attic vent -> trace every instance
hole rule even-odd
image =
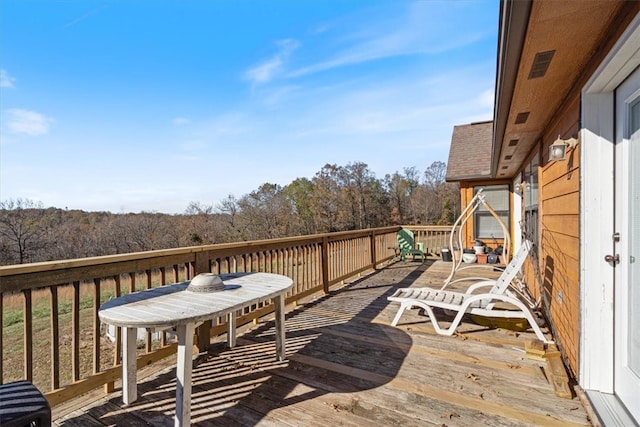
[[[555,53],[555,50],[550,50],[552,51],[540,52],[535,55],[533,63],[530,72],[528,79],[532,79],[542,77],[546,74],[552,59]]]
[[[528,119],[530,112],[522,112],[517,115],[515,120],[515,124],[525,124]]]
[[[512,147],[517,145],[519,141],[518,139],[513,139],[509,141],[508,146]]]
[[[504,160],[511,160],[513,156],[511,155],[506,155],[504,158]]]

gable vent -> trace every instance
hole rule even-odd
[[[519,141],[518,139],[513,139],[509,141],[508,146],[512,147],[517,145]]]
[[[546,73],[548,69],[552,59],[555,53],[555,49],[550,51],[536,53],[528,78],[531,79],[543,77]]]
[[[517,114],[514,124],[525,124],[528,119],[530,112],[522,112]]]
[[[511,155],[506,155],[504,158],[504,160],[511,160],[513,156]]]

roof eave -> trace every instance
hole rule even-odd
[[[491,177],[496,177],[506,128],[522,52],[531,10],[532,0],[500,0],[500,13],[496,81],[496,94],[494,108],[493,138],[491,156]]]
[[[489,175],[479,175],[475,174],[477,175],[454,176],[446,176],[445,179],[446,182],[452,182],[473,181],[483,181],[490,180],[493,178]]]

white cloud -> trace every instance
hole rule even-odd
[[[64,28],[69,28],[74,26],[99,13],[108,6],[102,6],[98,8],[97,8],[85,13],[79,17],[71,21],[64,25]]]
[[[190,120],[187,118],[181,117],[177,117],[173,119],[172,122],[175,125],[184,125],[190,123]]]
[[[333,49],[332,54],[321,60],[290,71],[286,77],[299,77],[345,66],[394,57],[425,54],[438,54],[470,44],[488,35],[488,31],[481,28],[482,22],[461,22],[468,14],[459,14],[459,7],[474,7],[473,2],[448,3],[442,2],[415,2],[410,4],[405,13],[400,16],[382,11],[378,11],[384,18],[377,21],[375,26],[370,25],[371,19],[357,15],[349,17],[340,27],[352,29],[350,33],[344,34],[335,41],[340,48]],[[462,26],[466,31],[458,31]]]
[[[280,73],[285,63],[293,52],[300,46],[299,42],[293,39],[284,39],[277,42],[278,51],[272,58],[248,70],[245,74],[245,78],[246,78],[254,83],[265,83],[271,80]]]
[[[6,70],[2,69],[0,69],[0,87],[13,88],[14,88],[13,82],[15,81],[15,78],[11,77]]]
[[[54,122],[53,119],[37,112],[21,109],[11,109],[6,110],[7,118],[6,122],[9,132],[15,134],[22,134],[32,136],[44,135],[48,133],[50,124]]]

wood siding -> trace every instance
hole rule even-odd
[[[579,204],[579,157],[580,145],[568,153],[565,161],[549,162],[548,156],[549,147],[559,135],[564,139],[577,136],[579,129],[580,99],[577,91],[568,101],[545,132],[542,143],[541,160],[539,170],[539,246],[536,263],[525,265],[525,280],[536,299],[542,296],[545,309],[552,322],[554,330],[554,338],[558,341],[571,371],[575,376],[578,368],[579,336]]]
[[[578,136],[580,128],[581,100],[581,90],[595,71],[635,15],[640,12],[640,2],[627,2],[617,13],[599,45],[570,89],[546,126],[541,143],[541,159],[539,171],[539,244],[540,248],[538,262],[535,266],[525,268],[525,277],[531,291],[536,297],[540,297],[540,289],[544,289],[543,295],[556,339],[572,374],[577,378],[579,365],[580,303],[579,297],[580,287],[579,277],[580,271],[580,142],[573,151],[568,151],[566,160],[548,163],[549,147],[558,136],[564,139]]]

